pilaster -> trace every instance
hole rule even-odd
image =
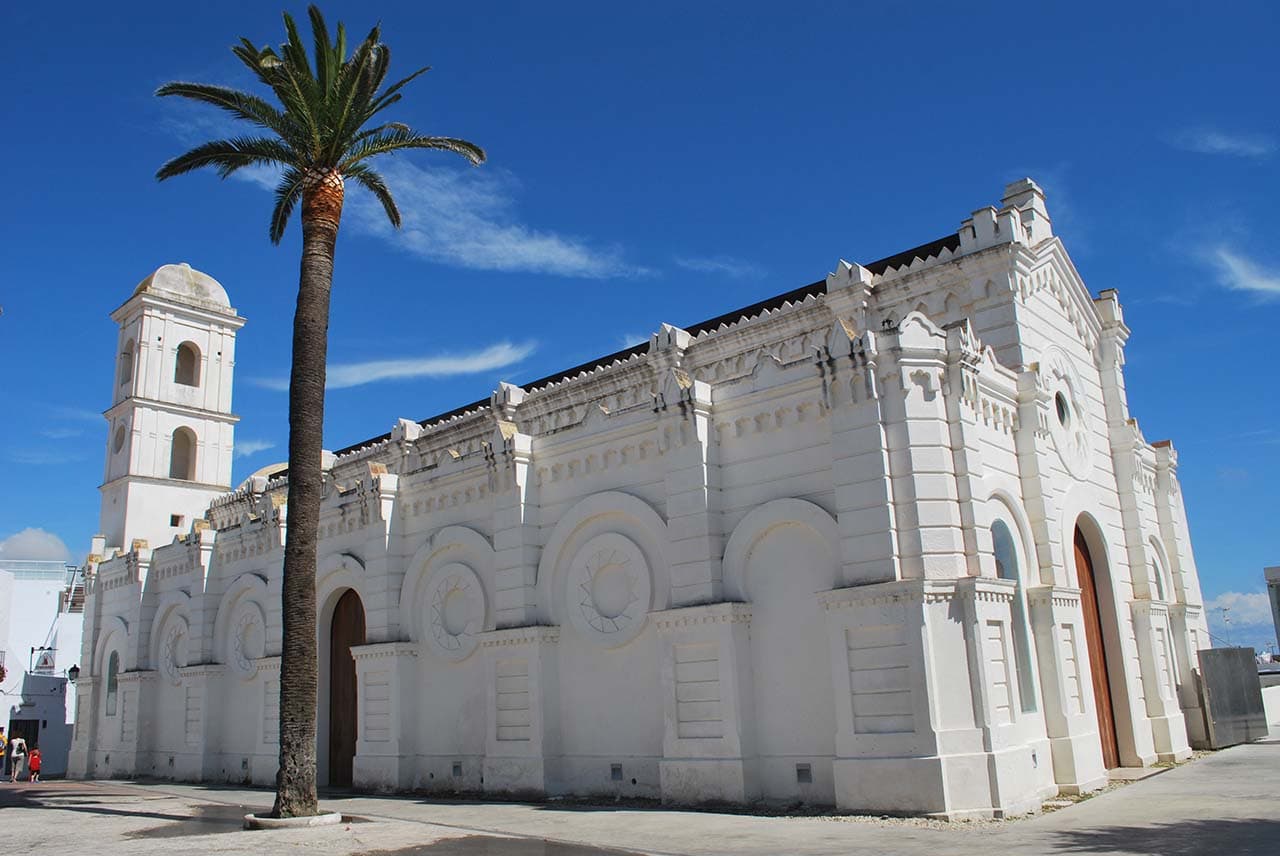
[[[486,698],[487,702],[486,755],[484,762],[484,788],[486,792],[543,795],[554,791],[561,751],[557,710],[559,699],[557,652],[560,629],[548,626],[528,626],[478,633],[485,662]]]
[[[352,647],[352,654],[355,664],[359,696],[356,750],[353,765],[353,782],[357,787],[381,791],[406,790],[413,786],[416,750],[414,729],[406,726],[413,721],[412,705],[417,672],[418,644],[405,642],[389,642]]]
[[[89,779],[92,772],[92,748],[98,745],[97,732],[99,709],[97,702],[97,679],[85,674],[88,670],[86,665],[74,686],[76,694],[76,708],[71,745],[68,760],[68,779]],[[87,630],[85,634],[86,641],[92,636]],[[91,660],[81,659],[87,665]],[[88,615],[89,611],[87,606],[84,614]]]
[[[1209,734],[1200,691],[1198,651],[1210,645],[1202,606],[1182,603],[1168,605],[1169,620],[1179,677],[1178,698],[1189,743],[1194,748],[1209,748]],[[1280,604],[1280,595],[1276,595],[1276,602]],[[1276,625],[1280,629],[1280,617]]]
[[[661,797],[665,803],[719,802],[748,803],[759,797],[759,785],[755,771],[749,638],[751,607],[741,603],[719,603],[667,610],[650,614],[662,641],[660,666],[663,690],[664,722],[663,760],[660,765]]]
[[[890,473],[888,441],[877,366],[876,338],[871,332],[859,334],[849,321],[837,320],[829,334],[825,354],[817,363],[824,385],[825,403],[830,412],[832,468],[843,583],[850,585],[897,580],[900,573],[896,515]]]
[[[1027,600],[1037,652],[1045,722],[1051,748],[1054,779],[1063,793],[1078,794],[1097,790],[1107,783],[1094,711],[1094,700],[1088,660],[1080,592],[1078,588],[1046,585],[1027,589]]]
[[[1186,729],[1177,696],[1177,664],[1171,640],[1168,608],[1165,604],[1148,600],[1135,600],[1130,606],[1140,662],[1147,718],[1151,728],[1154,747],[1158,760],[1167,762],[1186,759],[1191,753]]]
[[[139,670],[119,673],[117,680],[119,703],[118,724],[120,728],[118,757],[121,761],[111,766],[111,773],[118,772],[134,776],[149,773],[151,766],[149,736],[155,733],[153,712],[155,708],[154,695],[159,674],[156,670]]]
[[[946,335],[921,314],[913,312],[881,338],[891,358],[889,365],[881,367],[890,454],[890,465],[903,578],[954,579],[969,574],[962,516],[958,499],[954,455],[944,387],[947,364]]]
[[[490,466],[494,507],[495,593],[495,623],[498,628],[525,626],[535,618],[537,570],[540,556],[537,485],[534,476],[532,435],[521,432],[514,419],[517,407],[526,395],[521,388],[503,382],[490,399],[498,417],[490,443]]]
[[[723,597],[722,560],[724,541],[720,523],[721,495],[717,439],[712,420],[712,388],[706,383],[696,380],[682,369],[674,366],[666,370],[655,406],[659,443],[666,469],[665,480],[671,564],[671,603],[676,606],[719,601]]]
[[[169,767],[167,760],[155,759],[156,768],[161,774],[188,781],[216,781],[221,778],[238,779],[235,775],[221,776],[226,761],[218,756],[216,741],[210,740],[210,735],[225,733],[223,681],[228,668],[222,664],[208,663],[178,668],[177,673],[180,679],[184,702],[183,751],[173,753],[173,767]]]

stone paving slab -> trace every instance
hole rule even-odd
[[[971,823],[844,817],[780,817],[568,804],[425,800],[411,797],[334,796],[323,800],[323,808],[369,820],[344,824],[335,831],[307,830],[269,833],[216,829],[218,818],[270,806],[270,792],[166,783],[71,782],[0,786],[0,817],[9,851],[55,856],[96,852],[144,856],[158,852],[253,853],[268,852],[422,854],[553,854],[584,856],[609,847],[638,853],[719,856],[730,854],[869,854],[985,856],[1027,853],[1156,854],[1175,856],[1280,853],[1280,740],[1227,749],[1061,809],[1025,819]],[[512,843],[468,837],[480,834],[517,837]],[[180,832],[200,831],[198,838]]]

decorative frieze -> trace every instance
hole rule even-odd
[[[534,625],[489,631],[479,635],[481,648],[497,648],[537,644],[558,643],[560,636],[560,630],[559,626]]]
[[[714,624],[748,624],[752,616],[751,604],[736,602],[721,603],[686,607],[650,613],[650,617],[658,629],[663,631]]]

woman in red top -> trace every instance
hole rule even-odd
[[[30,782],[40,782],[41,757],[41,753],[38,746],[32,748],[28,757],[28,766],[30,774]]]

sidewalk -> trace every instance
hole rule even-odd
[[[405,797],[347,796],[323,799],[323,807],[368,820],[344,825],[341,831],[242,832],[234,824],[242,812],[268,808],[270,792],[163,783],[71,782],[0,786],[4,836],[13,850],[52,856],[98,852],[143,856],[155,852],[260,853],[268,852],[439,854],[548,854],[586,856],[606,847],[653,854],[828,854],[832,853],[985,856],[1030,853],[1155,854],[1170,856],[1280,853],[1280,739],[1229,749],[1053,812],[1013,821],[948,824],[924,821],[828,817],[779,817],[567,805],[442,801]],[[508,843],[462,838],[478,834],[523,838]]]

